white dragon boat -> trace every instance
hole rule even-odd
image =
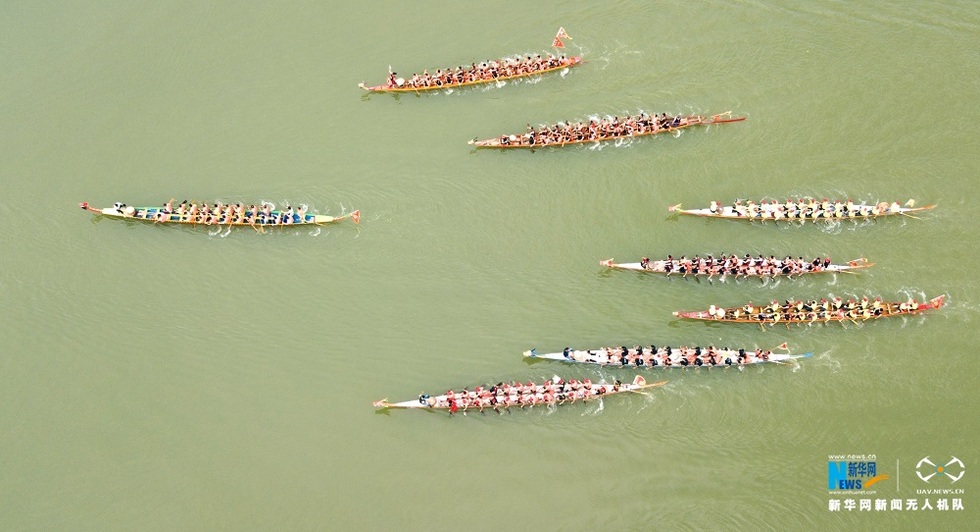
[[[667,210],[680,214],[712,218],[752,221],[819,222],[830,222],[844,220],[858,220],[873,219],[889,216],[903,216],[918,218],[913,213],[933,209],[937,205],[930,205],[915,207],[915,201],[910,199],[904,206],[896,202],[882,202],[871,204],[862,203],[856,204],[850,200],[846,201],[808,198],[784,202],[785,203],[762,201],[758,203],[751,200],[744,202],[737,200],[729,205],[723,205],[713,200],[708,208],[683,209],[681,204],[670,206]]]
[[[192,208],[183,203],[176,208],[164,206],[136,207],[117,202],[111,207],[100,208],[91,206],[86,202],[81,202],[79,207],[95,214],[117,219],[133,220],[165,224],[204,225],[209,226],[249,226],[258,230],[275,227],[310,225],[318,225],[337,222],[347,219],[359,224],[360,214],[358,210],[336,217],[326,215],[307,213],[304,206],[297,209],[273,210],[271,204],[259,204],[246,208],[242,203],[225,205],[217,202],[213,208],[203,204],[200,210],[196,204]]]
[[[724,256],[716,259],[709,256],[704,258],[699,257],[674,259],[650,260],[643,259],[639,262],[615,263],[613,259],[602,260],[599,264],[611,269],[684,276],[705,276],[709,277],[731,275],[735,277],[797,277],[801,275],[820,273],[852,273],[856,270],[870,267],[874,265],[865,258],[859,258],[843,264],[830,263],[828,259],[824,260],[816,259],[811,261],[792,259],[764,259],[760,257],[744,259],[732,256],[727,261]]]
[[[760,349],[751,350],[708,347],[683,347],[673,348],[665,346],[626,346],[579,350],[567,348],[561,352],[549,353],[539,353],[534,349],[523,352],[525,357],[579,364],[590,364],[608,367],[655,368],[727,367],[772,363],[780,364],[812,356],[810,352],[799,354],[782,354]],[[787,349],[785,342],[777,349]]]

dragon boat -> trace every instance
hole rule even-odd
[[[359,209],[337,217],[325,215],[305,213],[305,209],[294,211],[271,210],[271,204],[266,204],[269,208],[257,209],[254,214],[243,205],[227,205],[215,204],[220,207],[214,211],[201,211],[193,212],[182,205],[175,210],[167,207],[136,207],[117,202],[112,207],[100,208],[92,207],[86,202],[81,202],[78,207],[96,214],[119,219],[127,219],[159,223],[214,226],[249,226],[257,229],[273,227],[312,225],[318,225],[337,222],[347,219],[359,224],[360,214]]]
[[[788,353],[782,354],[760,349],[752,350],[741,349],[688,347],[671,348],[666,346],[651,345],[630,347],[625,346],[580,350],[566,348],[561,352],[539,354],[534,348],[523,353],[526,358],[541,359],[577,364],[590,364],[608,367],[637,368],[661,368],[720,367],[742,366],[768,363],[783,364],[789,361],[810,357],[813,353],[792,354]],[[789,350],[785,343],[777,348]]]
[[[515,383],[514,385],[502,383],[489,387],[478,386],[473,389],[451,390],[444,394],[433,396],[422,393],[417,399],[392,403],[385,399],[373,402],[373,406],[379,409],[404,409],[447,410],[451,413],[470,410],[495,409],[541,405],[555,406],[574,403],[580,401],[592,401],[608,396],[627,392],[642,393],[643,390],[664,385],[666,381],[647,383],[643,376],[637,375],[631,383],[604,383],[592,384],[587,378],[580,382],[573,379],[566,381],[556,376],[541,384],[530,383],[525,384]]]
[[[413,83],[413,79],[399,78],[396,73],[391,73],[387,84],[368,86],[362,82],[358,86],[368,92],[381,93],[416,93],[481,85],[541,75],[542,74],[558,72],[583,63],[583,56],[573,56],[571,57],[553,57],[554,61],[542,63],[533,70],[509,72],[507,69],[524,61],[507,58],[483,62],[479,68],[464,67],[454,70],[448,68],[444,74],[439,70],[439,75],[425,78],[426,82]]]
[[[740,307],[717,307],[713,305],[704,311],[679,311],[672,314],[678,318],[724,322],[764,324],[801,324],[835,322],[858,322],[888,317],[917,315],[927,311],[940,308],[944,304],[945,295],[941,295],[927,301],[919,302],[913,299],[902,302],[882,302],[879,297],[870,302],[866,296],[859,302],[851,299],[846,302],[839,298],[803,301],[787,301],[784,305],[774,301],[768,305],[755,306],[751,302]]]
[[[874,265],[865,258],[861,258],[849,261],[845,264],[833,264],[827,259],[815,259],[811,261],[784,259],[765,259],[761,257],[740,259],[736,256],[715,258],[710,255],[704,258],[696,257],[689,259],[683,257],[676,259],[649,260],[645,258],[639,262],[625,263],[616,263],[611,259],[600,261],[600,265],[612,269],[665,274],[669,276],[673,274],[685,277],[690,275],[707,277],[732,275],[736,277],[774,277],[785,276],[789,278],[816,273],[852,273],[856,270],[870,267]]]
[[[605,119],[579,123],[561,123],[549,126],[544,126],[539,130],[530,127],[527,133],[506,135],[482,140],[473,139],[467,143],[478,148],[523,149],[532,149],[544,147],[559,147],[580,144],[620,140],[673,132],[700,125],[720,124],[743,121],[747,117],[733,117],[730,111],[712,116],[692,115],[685,116],[649,115],[643,114],[622,119],[616,118],[612,120]]]
[[[704,217],[752,221],[821,222],[830,222],[844,220],[861,220],[874,219],[887,216],[905,216],[916,218],[915,213],[933,209],[937,205],[930,205],[915,207],[915,200],[910,200],[901,206],[898,202],[882,202],[871,204],[862,203],[856,204],[850,200],[846,201],[806,198],[794,201],[788,201],[783,203],[763,201],[757,203],[751,200],[744,203],[738,199],[730,205],[723,205],[713,200],[708,208],[682,209],[680,204],[670,206],[667,210],[680,214]]]

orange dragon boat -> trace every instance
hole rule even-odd
[[[371,86],[360,83],[359,87],[369,92],[382,93],[414,93],[466,87],[500,82],[558,72],[584,63],[582,56],[565,57],[548,54],[544,57],[532,56],[509,58],[503,58],[455,68],[439,69],[433,74],[429,74],[427,68],[422,75],[416,74],[409,78],[398,77],[396,72],[389,72],[387,83]]]

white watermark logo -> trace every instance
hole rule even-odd
[[[954,456],[946,463],[942,465],[937,465],[930,460],[928,455],[919,461],[916,467],[916,475],[923,481],[928,483],[931,479],[937,475],[944,475],[950,479],[954,483],[961,479],[965,473],[965,466],[961,460]]]

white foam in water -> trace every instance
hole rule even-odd
[[[603,399],[600,397],[597,402],[598,404],[597,408],[591,412],[587,411],[580,414],[583,416],[594,416],[600,414],[604,410],[604,406]]]

